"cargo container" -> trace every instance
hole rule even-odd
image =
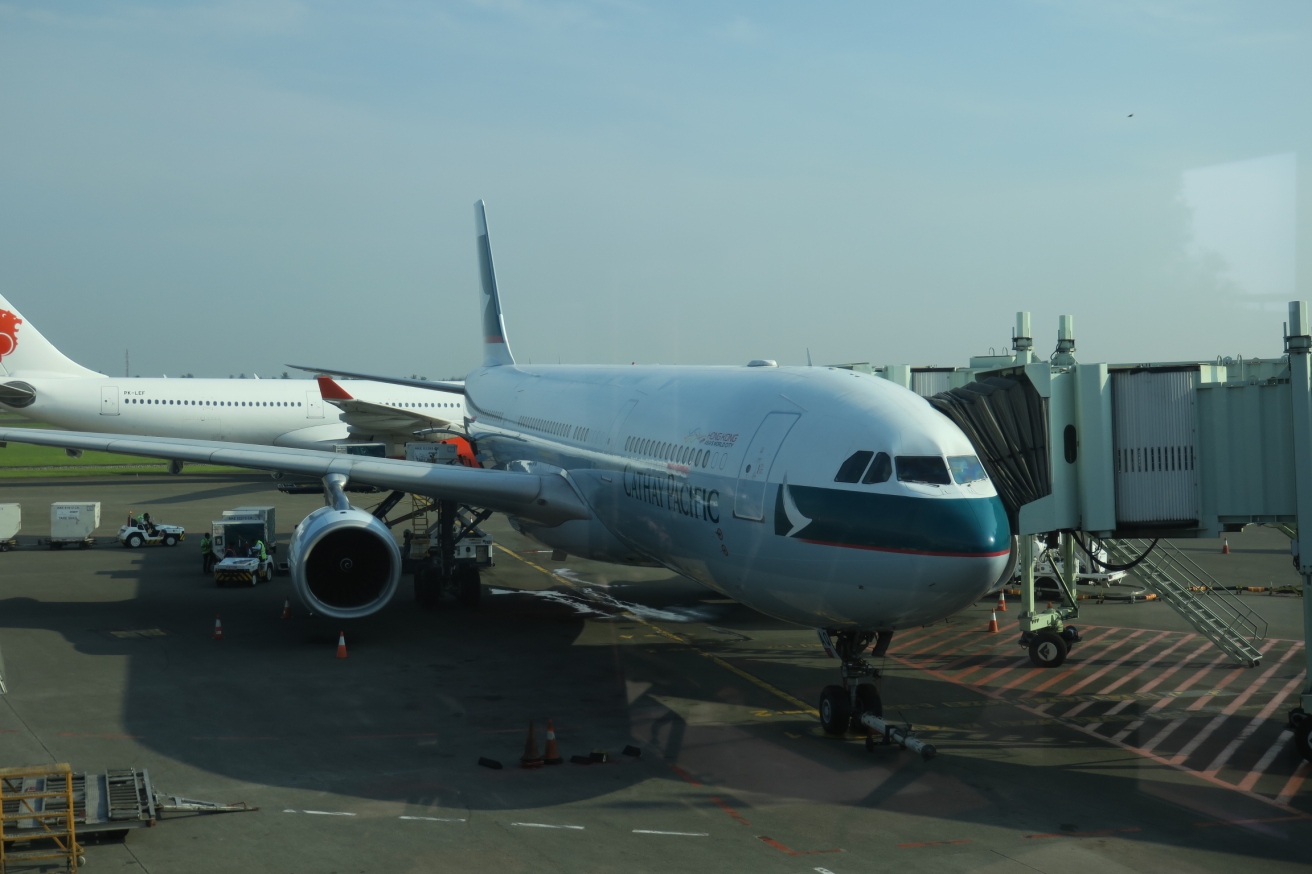
[[[244,519],[258,519],[265,525],[263,540],[268,552],[275,553],[277,549],[276,508],[272,506],[243,506],[229,510],[222,511],[223,518]]]
[[[100,502],[56,502],[51,505],[51,532],[49,542],[51,548],[58,549],[67,544],[75,544],[83,548],[94,544],[93,534],[100,524]]]
[[[5,503],[0,505],[0,552],[7,551],[17,545],[16,535],[21,527],[21,505],[17,503]]]

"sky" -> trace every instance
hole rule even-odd
[[[1097,2],[646,3],[624,0],[313,3],[265,1],[0,5],[0,291],[72,359],[117,376],[130,350],[132,375],[279,375],[287,362],[436,379],[460,375],[481,362],[472,203],[485,198],[509,341],[518,359],[538,363],[806,363],[867,362],[950,365],[1008,346],[1016,310],[1032,311],[1036,352],[1055,347],[1058,315],[1074,314],[1079,360],[1122,362],[1279,355],[1286,300],[1312,297],[1308,156],[1312,151],[1312,6],[1301,2]]]

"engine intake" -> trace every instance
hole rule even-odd
[[[399,585],[402,561],[400,551],[387,527],[373,515],[356,508],[323,507],[308,515],[296,528],[289,547],[290,572],[298,596],[308,609],[317,614],[340,619],[362,618],[379,611],[392,599]]]

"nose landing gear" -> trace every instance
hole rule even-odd
[[[882,717],[882,701],[875,684],[880,677],[879,672],[860,656],[876,637],[876,632],[846,630],[831,632],[821,629],[817,631],[827,654],[842,661],[840,671],[843,685],[828,685],[822,691],[819,706],[822,727],[827,735],[842,736],[851,731],[864,731],[861,716],[866,713]],[[874,655],[882,656],[891,640],[891,631],[878,634]]]

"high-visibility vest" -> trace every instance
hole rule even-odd
[[[206,535],[201,542],[201,550],[202,554],[209,553],[212,549],[212,541],[209,535]]]

